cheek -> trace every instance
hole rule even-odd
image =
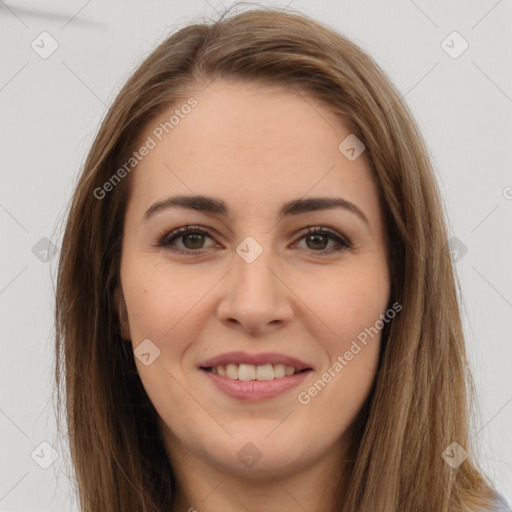
[[[298,279],[296,286],[300,288],[300,296],[305,297],[304,304],[303,318],[311,318],[310,328],[316,331],[316,338],[321,341],[331,356],[337,355],[342,351],[348,350],[350,342],[375,324],[385,312],[389,298],[389,281],[385,267],[365,265],[354,266],[341,269],[337,272],[326,271],[325,275],[319,275]]]
[[[186,272],[176,266],[165,261],[157,262],[131,259],[127,258],[121,270],[123,289],[127,306],[129,322],[132,336],[134,342],[146,338],[152,338],[163,343],[166,338],[183,337],[175,333],[180,333],[185,325],[190,333],[190,318],[201,314],[200,300],[205,297],[215,281],[215,277],[206,272],[202,272],[195,268]]]
[[[312,387],[302,390],[304,393],[298,402],[305,405],[310,402],[313,407],[325,410],[325,419],[336,423],[341,419],[354,418],[366,398],[374,379],[378,364],[382,328],[386,325],[381,319],[386,313],[389,297],[389,281],[385,266],[367,264],[344,268],[329,278],[302,281],[301,295],[307,298],[302,318],[310,318],[309,330],[327,357]],[[317,314],[311,316],[311,310]]]
[[[340,278],[335,281],[326,281],[325,293],[311,293],[309,297],[318,301],[310,306],[321,312],[323,322],[329,326],[328,334],[318,338],[328,356],[328,361],[310,387],[303,390],[303,394],[299,397],[299,402],[307,407],[312,407],[311,411],[321,411],[325,422],[332,425],[338,425],[342,432],[355,419],[369,393],[377,371],[383,327],[389,322],[382,323],[382,315],[386,316],[386,309],[389,299],[389,281],[385,266],[362,265],[340,274]]]

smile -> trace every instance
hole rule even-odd
[[[215,366],[215,367],[206,368],[206,371],[210,371],[216,375],[224,376],[230,379],[237,379],[243,381],[266,381],[291,376],[304,370],[298,370],[292,366],[288,366],[283,364],[270,364],[270,363],[262,365],[238,364],[231,363],[233,364]]]
[[[221,354],[202,362],[197,366],[200,371],[217,390],[230,397],[245,401],[256,402],[273,398],[301,384],[313,370],[312,365],[290,355],[271,352],[252,354],[241,351]]]

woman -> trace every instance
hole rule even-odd
[[[440,196],[422,138],[401,97],[371,58],[344,37],[304,16],[263,9],[220,19],[216,24],[187,26],[163,42],[133,74],[115,100],[94,141],[73,198],[62,247],[56,302],[57,384],[66,398],[68,432],[82,511],[243,510],[375,511],[499,511],[495,491],[479,470],[470,446],[467,403],[472,391]]]

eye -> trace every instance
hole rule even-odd
[[[328,254],[352,248],[352,244],[348,240],[329,228],[321,226],[314,226],[306,228],[306,234],[302,236],[299,240],[306,240],[306,249],[309,249],[315,252],[323,252],[324,254]],[[328,247],[329,242],[334,242],[335,246]]]
[[[189,254],[195,252],[197,253],[204,249],[218,247],[209,231],[197,226],[186,226],[174,230],[163,235],[157,245],[179,253]],[[301,249],[310,250],[317,253],[326,254],[333,253],[352,248],[352,245],[347,238],[328,228],[321,226],[307,227],[305,233],[300,237],[299,241],[306,240],[306,247],[298,247]],[[203,245],[208,238],[214,243],[207,246]]]
[[[171,232],[166,234],[160,239],[159,246],[165,247],[175,251],[183,253],[198,252],[199,250],[207,248],[203,244],[207,238],[213,239],[209,233],[209,232],[201,228],[193,226],[187,226],[185,227],[179,228]],[[175,241],[181,241],[181,244],[176,245]]]

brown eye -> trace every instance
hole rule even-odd
[[[202,244],[204,243],[204,235],[202,234],[195,233],[193,234],[182,235],[181,238],[184,246],[188,249],[198,249],[202,248]]]
[[[205,246],[205,242],[209,239],[213,240],[212,236],[207,232],[202,229],[186,226],[175,230],[163,236],[158,244],[159,246],[164,247],[177,252],[187,253],[188,252],[198,252],[214,245]]]
[[[215,242],[212,236],[205,230],[191,226],[186,226],[175,230],[163,236],[157,245],[179,253],[199,253],[204,249],[215,247]],[[306,232],[299,240],[306,240],[305,247],[298,248],[309,250],[321,254],[319,255],[329,254],[352,248],[351,243],[345,238],[330,229],[322,227],[308,227]],[[208,239],[212,240],[210,245],[205,245]]]
[[[345,238],[330,229],[319,226],[317,227],[309,227],[304,235],[299,239],[306,241],[305,248],[322,254],[329,254],[352,248],[351,243]]]
[[[329,237],[325,235],[318,234],[314,234],[306,237],[307,243],[308,248],[315,250],[324,250],[326,247],[329,241]]]

